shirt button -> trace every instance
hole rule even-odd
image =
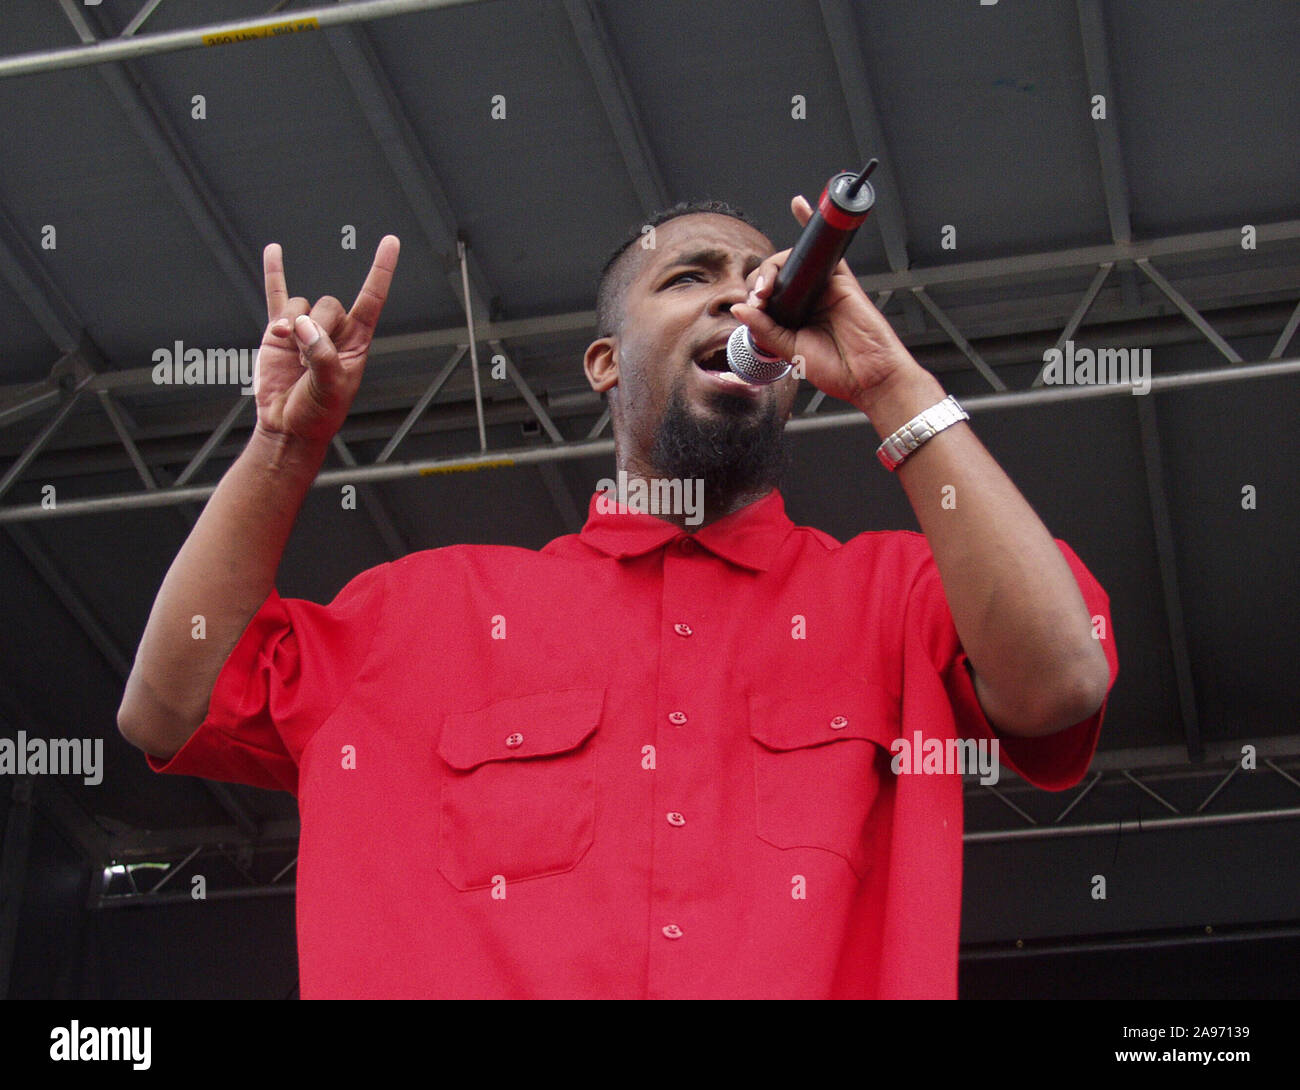
[[[674,632],[683,637],[688,637],[692,635],[692,629],[688,624],[682,623],[678,623],[674,625]]]
[[[671,723],[678,726],[683,725],[687,722],[687,718],[686,714],[680,711],[674,711],[669,714],[668,718]]]
[[[679,550],[682,555],[691,555],[695,552],[696,544],[692,538],[687,537],[680,540],[679,545]]]
[[[846,717],[836,715],[830,722],[830,728],[834,730],[842,730],[848,725],[848,721]]]
[[[680,812],[671,812],[666,815],[668,823],[675,826],[683,826],[685,823],[685,818]]]
[[[664,925],[662,929],[664,936],[670,939],[677,939],[683,936],[684,933],[680,927],[674,924]]]
[[[506,747],[516,748],[522,744],[524,739],[521,733],[516,732],[509,735],[505,740]]]

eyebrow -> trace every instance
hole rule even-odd
[[[657,275],[662,275],[676,268],[687,266],[700,266],[708,268],[719,268],[725,266],[731,259],[732,253],[723,249],[709,248],[678,255],[660,268]],[[762,257],[751,254],[746,257],[744,269],[746,275],[762,263]]]

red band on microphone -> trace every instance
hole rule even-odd
[[[824,189],[818,204],[818,211],[829,225],[838,230],[847,231],[854,230],[866,220],[868,214],[854,215],[846,212],[841,209],[829,198],[828,189]]]

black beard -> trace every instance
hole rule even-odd
[[[745,397],[718,396],[715,401],[722,413],[702,419],[689,411],[680,383],[673,390],[656,432],[650,459],[657,472],[666,477],[684,480],[702,479],[706,520],[729,513],[736,499],[752,492],[765,492],[779,484],[789,465],[790,453],[774,399],[768,402],[766,410],[758,417],[751,415],[752,408]]]

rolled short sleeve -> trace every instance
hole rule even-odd
[[[299,759],[309,739],[337,708],[360,673],[380,625],[389,565],[382,565],[359,574],[345,586],[328,606],[297,599],[282,599],[273,588],[244,631],[216,679],[205,721],[176,754],[166,761],[147,754],[148,766],[156,772],[196,776],[297,793]]]
[[[1057,539],[1057,544],[1070,567],[1093,622],[1093,634],[1101,642],[1110,670],[1106,699],[1092,716],[1056,734],[1035,738],[1016,737],[996,731],[989,722],[976,695],[971,665],[958,637],[933,556],[928,549],[908,597],[908,639],[921,639],[930,662],[939,673],[952,708],[959,736],[999,740],[999,761],[1037,787],[1059,791],[1077,784],[1089,767],[1098,740],[1101,724],[1118,669],[1118,661],[1112,634],[1108,595],[1068,545]]]

